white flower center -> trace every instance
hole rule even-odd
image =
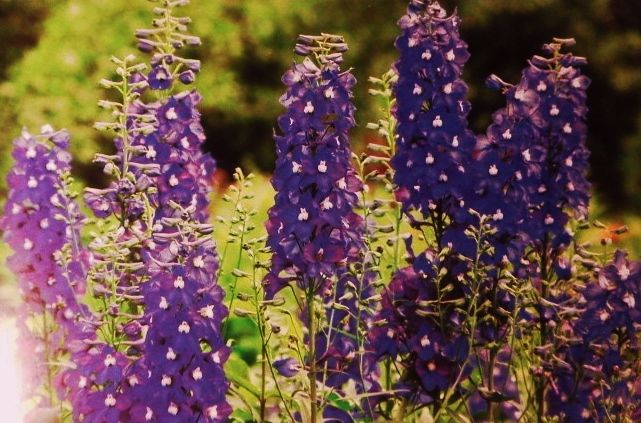
[[[300,211],[298,216],[298,220],[301,221],[307,221],[309,217],[309,215],[306,209],[304,208],[300,208]]]
[[[179,325],[178,329],[179,333],[184,333],[186,334],[190,332],[190,328],[189,324],[185,321],[184,321]]]
[[[177,405],[176,404],[172,402],[168,408],[168,413],[170,413],[172,415],[177,415],[179,410]]]
[[[326,173],[328,168],[326,164],[326,161],[320,161],[319,166],[318,164],[317,168],[320,173]]]
[[[214,315],[213,308],[215,307],[212,305],[208,305],[210,306],[206,306],[200,309],[199,312],[201,315],[202,316],[211,319],[213,319]]]
[[[104,365],[107,367],[111,367],[111,366],[115,365],[116,361],[114,357],[110,354],[108,354],[105,359],[104,361]]]
[[[194,267],[199,268],[203,268],[205,264],[203,257],[199,255],[200,256],[198,256],[194,258],[193,263]]]
[[[441,127],[442,127],[443,123],[442,119],[441,119],[440,115],[437,115],[433,121],[432,123],[434,128]]]
[[[171,107],[173,108],[169,108],[166,112],[165,115],[167,119],[172,120],[176,119],[178,116],[175,110],[175,108]]]
[[[426,164],[431,165],[435,162],[435,159],[429,152],[425,160]]]
[[[175,360],[177,356],[174,350],[170,347],[167,352],[166,355],[166,359],[171,361]]]
[[[160,309],[165,310],[168,308],[168,304],[167,299],[163,296],[160,301],[159,306]]]
[[[178,276],[175,280],[173,286],[178,289],[183,289],[185,285],[184,280],[182,277],[183,276]]]
[[[172,378],[167,375],[163,375],[161,382],[161,385],[164,387],[170,386],[172,382]]]
[[[494,176],[498,174],[498,169],[496,165],[491,165],[488,171],[490,175]]]
[[[631,273],[629,268],[624,264],[618,271],[617,273],[621,280],[623,281],[627,280]]]
[[[305,114],[311,114],[313,113],[315,109],[311,101],[308,101],[305,106],[303,111],[304,111]]]
[[[23,249],[27,251],[31,250],[33,248],[34,244],[30,239],[25,239],[23,243]]]
[[[105,406],[110,407],[114,407],[116,404],[116,400],[112,394],[108,394],[104,401]]]
[[[154,159],[156,156],[156,151],[153,146],[149,146],[147,149],[145,156],[148,159]]]
[[[327,99],[331,99],[335,98],[335,92],[333,87],[330,87],[324,91],[324,95]]]

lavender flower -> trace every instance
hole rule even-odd
[[[551,386],[546,395],[548,415],[561,416],[574,421],[601,421],[610,416],[625,416],[632,418],[641,412],[641,392],[635,381],[639,379],[638,327],[641,323],[641,264],[626,259],[626,253],[617,250],[612,261],[598,271],[597,277],[589,283],[582,293],[583,306],[578,317],[574,319],[568,331],[573,335],[569,343],[561,343],[556,352],[557,359],[548,364],[551,375]]]
[[[522,151],[523,158],[540,162],[540,171],[535,174],[535,180],[528,184],[530,209],[525,232],[536,245],[541,240],[563,234],[569,216],[566,211],[571,211],[576,218],[586,218],[590,186],[586,178],[589,152],[586,147],[586,90],[590,83],[589,79],[581,74],[580,67],[587,62],[584,58],[561,52],[563,46],[574,44],[574,40],[555,39],[555,42],[545,45],[544,50],[551,58],[535,56],[530,60],[530,66],[524,70],[520,83],[507,91],[507,96],[516,114],[527,118],[536,131],[532,148]]]
[[[134,141],[134,146],[142,152],[144,164],[158,167],[159,172],[150,179],[158,192],[153,199],[156,209],[152,224],[153,236],[142,252],[142,259],[149,273],[149,279],[141,285],[145,308],[142,320],[148,327],[144,343],[145,354],[141,361],[149,371],[149,377],[135,390],[138,401],[136,412],[160,421],[182,420],[215,422],[227,420],[232,411],[225,398],[229,384],[224,374],[223,366],[230,352],[225,345],[221,332],[221,323],[229,312],[223,304],[224,292],[216,282],[218,260],[215,245],[211,239],[212,227],[208,224],[210,184],[215,167],[214,159],[201,151],[205,138],[197,106],[202,98],[196,91],[176,94],[150,104],[138,104],[136,113],[153,115],[152,129]],[[177,50],[185,45],[199,45],[199,38],[185,33],[187,18],[174,16],[174,8],[188,2],[166,2],[163,7],[154,10],[162,16],[162,28],[137,31],[143,50],[155,50],[147,80],[150,90],[170,90],[175,80],[188,84],[193,82],[200,67],[199,61],[179,57]]]
[[[27,385],[25,395],[35,397],[38,406],[43,407],[57,405],[56,393],[52,382],[57,370],[52,363],[61,361],[69,350],[65,338],[75,333],[81,325],[80,321],[87,312],[85,307],[78,303],[78,298],[84,294],[86,269],[90,257],[80,244],[79,231],[83,218],[70,190],[69,182],[70,156],[67,151],[69,144],[69,135],[64,131],[55,132],[49,125],[42,127],[42,134],[34,136],[23,130],[22,136],[14,141],[13,156],[16,162],[8,176],[9,194],[0,226],[4,233],[4,239],[15,252],[8,260],[8,266],[17,277],[22,297],[19,313],[20,341],[25,349],[34,353],[24,363]]]
[[[379,359],[386,357],[399,361],[403,371],[401,378],[396,387],[400,391],[399,395],[406,398],[413,404],[434,404],[464,370],[462,366],[468,356],[469,344],[467,336],[460,330],[464,316],[458,311],[456,306],[464,296],[460,283],[448,276],[444,278],[437,277],[438,268],[447,266],[439,263],[439,257],[431,250],[427,250],[414,260],[415,265],[399,270],[383,293],[382,307],[376,317],[378,323],[371,331],[371,344],[377,346],[375,351]]]
[[[461,40],[458,31],[459,20],[456,15],[448,16],[436,1],[413,0],[399,24],[403,32],[396,42],[400,57],[395,66],[399,80],[394,89],[397,105],[395,112],[398,138],[396,155],[391,159],[395,172],[396,195],[406,213],[417,209],[425,220],[410,218],[415,226],[427,225],[434,234],[436,245],[411,258],[411,266],[398,272],[383,293],[382,307],[376,317],[378,324],[370,333],[372,344],[380,346],[376,349],[378,357],[396,360],[402,366],[402,376],[396,387],[413,404],[434,404],[465,372],[463,366],[469,351],[469,342],[461,327],[465,317],[460,312],[469,290],[462,282],[467,265],[450,252],[473,255],[465,230],[470,220],[465,197],[471,174],[470,166],[475,140],[474,135],[468,130],[466,117],[471,107],[466,99],[467,86],[461,79],[462,68],[469,57],[466,44]]]

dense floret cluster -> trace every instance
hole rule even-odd
[[[351,73],[340,71],[342,47],[338,52],[320,56],[320,62],[316,63],[309,57],[294,65],[282,78],[288,89],[279,101],[288,111],[278,118],[282,135],[276,137],[277,159],[272,184],[276,192],[275,205],[270,209],[267,224],[268,237],[267,244],[273,252],[272,266],[264,284],[269,298],[293,281],[302,289],[318,292],[325,279],[335,275],[337,267],[358,259],[362,243],[362,220],[352,209],[357,200],[356,193],[362,189],[362,183],[352,167],[348,132],[355,124],[353,114],[355,109],[351,101],[351,89],[356,81]]]
[[[22,301],[19,312],[20,338],[20,347],[36,355],[25,356],[24,368],[26,384],[24,395],[36,395],[35,401],[41,406],[56,406],[56,393],[52,384],[53,374],[47,363],[59,361],[70,351],[66,339],[74,336],[87,309],[78,302],[85,291],[85,278],[90,255],[80,244],[79,227],[83,218],[70,190],[69,175],[71,157],[67,151],[69,144],[69,135],[63,131],[56,132],[50,126],[44,126],[40,135],[32,135],[25,130],[19,138],[14,141],[13,155],[15,163],[8,176],[9,193],[0,226],[4,234],[4,240],[14,251],[7,264],[18,280]]]

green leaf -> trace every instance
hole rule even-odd
[[[257,398],[260,398],[260,394],[258,390],[250,380],[249,377],[249,367],[246,362],[235,354],[232,354],[229,358],[225,365],[225,373],[231,383],[247,391]]]

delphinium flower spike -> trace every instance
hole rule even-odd
[[[154,209],[152,205],[156,190],[151,178],[158,174],[158,166],[143,163],[144,151],[134,145],[133,140],[148,133],[152,128],[153,116],[133,113],[132,106],[145,82],[129,82],[132,76],[145,66],[133,64],[134,57],[130,56],[123,59],[112,58],[119,79],[115,81],[103,80],[102,85],[120,92],[120,101],[101,101],[99,105],[110,110],[116,121],[95,123],[96,128],[109,130],[115,133],[116,155],[96,154],[95,159],[114,180],[104,189],[86,188],[85,200],[98,219],[106,219],[90,244],[94,259],[88,273],[90,293],[96,298],[98,309],[88,320],[93,330],[85,330],[72,339],[73,350],[71,358],[75,366],[63,374],[61,383],[71,403],[74,419],[89,422],[114,422],[136,419],[131,415],[132,389],[146,377],[146,371],[140,367],[144,331],[141,322],[142,303],[141,284],[149,277],[141,256],[144,246],[150,242]]]
[[[380,357],[389,357],[400,364],[402,375],[396,386],[406,405],[400,408],[399,412],[411,412],[414,406],[434,405],[464,377],[463,367],[469,348],[467,337],[460,329],[464,318],[459,311],[465,302],[467,288],[462,282],[467,265],[451,253],[470,243],[465,231],[469,219],[465,196],[475,138],[467,128],[466,116],[471,106],[466,99],[467,86],[461,79],[462,68],[469,56],[466,45],[461,39],[458,31],[459,19],[456,15],[448,16],[436,1],[412,0],[399,24],[403,32],[395,42],[401,56],[394,66],[398,74],[398,81],[394,88],[398,138],[393,162],[398,199],[416,227],[431,229],[435,241],[424,251],[411,257],[411,266],[400,270],[383,293],[382,307],[370,335]],[[411,216],[412,211],[420,211],[420,218]]]
[[[338,311],[341,296],[346,298],[349,282],[349,265],[360,261],[363,244],[363,220],[353,211],[362,183],[352,166],[348,132],[354,125],[354,109],[351,90],[356,80],[349,71],[341,73],[342,53],[348,49],[342,37],[328,34],[317,36],[300,35],[295,51],[306,58],[300,63],[295,63],[282,79],[288,90],[279,100],[288,111],[279,118],[279,125],[282,135],[276,137],[277,161],[272,183],[276,191],[275,204],[269,212],[267,245],[272,249],[272,266],[264,282],[267,299],[287,286],[298,286],[304,293],[306,314],[304,318],[308,331],[310,388],[312,413],[315,420],[317,411],[316,379],[338,387],[347,379],[355,377],[362,390],[363,378],[370,378],[372,372],[354,365],[365,359],[357,343],[335,333],[338,315],[342,314],[347,330],[351,333],[362,329],[350,323],[353,319],[350,314]],[[328,327],[317,309],[319,296],[328,302],[330,319]],[[369,295],[366,286],[355,295]],[[320,371],[322,363],[327,363],[327,371]],[[327,406],[325,413],[336,411]]]
[[[466,43],[460,39],[458,30],[459,18],[455,15],[448,17],[437,1],[413,0],[408,7],[407,14],[398,22],[403,32],[395,42],[401,58],[394,64],[399,79],[393,90],[397,102],[395,114],[398,136],[396,154],[392,160],[397,188],[397,196],[407,211],[412,209],[420,211],[434,229],[438,247],[443,248],[450,239],[446,240],[445,226],[448,221],[467,214],[464,193],[468,184],[468,165],[475,142],[475,137],[467,127],[466,117],[470,109],[470,103],[466,100],[467,86],[461,78],[462,68],[469,57]]]
[[[155,117],[154,130],[145,136],[137,138],[134,144],[145,151],[145,162],[159,167],[160,174],[152,179],[158,190],[157,208],[153,223],[153,241],[143,250],[143,259],[149,270],[150,278],[143,286],[145,309],[143,321],[148,325],[145,341],[145,367],[149,369],[149,379],[139,386],[137,394],[143,403],[137,411],[160,421],[197,421],[224,422],[232,411],[225,398],[229,386],[222,367],[229,354],[221,332],[221,324],[228,312],[223,303],[224,293],[216,281],[218,259],[209,222],[209,196],[215,161],[201,150],[205,137],[197,107],[202,97],[195,91],[172,92],[180,85],[171,82],[177,80],[184,84],[192,83],[200,66],[198,61],[180,57],[176,51],[184,45],[198,45],[199,38],[185,33],[188,18],[175,16],[174,9],[188,2],[166,2],[154,12],[161,17],[153,21],[157,29],[137,31],[142,48],[153,39],[152,71],[142,78],[147,80],[151,92],[161,99],[156,102],[136,106]]]
[[[15,164],[7,177],[9,192],[4,214],[0,221],[0,227],[4,233],[4,239],[14,251],[7,264],[17,277],[22,299],[18,317],[21,348],[33,353],[26,356],[23,368],[26,384],[24,395],[35,400],[36,407],[60,407],[64,398],[57,395],[54,384],[63,360],[69,351],[66,340],[82,326],[81,320],[85,318],[87,311],[78,301],[85,291],[85,276],[90,257],[80,243],[79,230],[83,219],[70,187],[70,174],[69,135],[63,131],[56,132],[46,124],[39,135],[33,135],[24,130],[21,136],[15,140],[13,154]]]
[[[523,175],[522,187],[526,190],[527,215],[519,229],[528,248],[527,254],[522,260],[514,263],[518,276],[532,279],[539,299],[529,315],[534,317],[530,322],[540,345],[548,345],[559,340],[553,335],[563,307],[548,307],[549,304],[564,304],[568,301],[562,281],[571,277],[570,262],[562,255],[571,242],[571,235],[566,227],[571,218],[586,219],[590,187],[586,177],[589,153],[585,145],[587,130],[585,122],[587,110],[586,103],[586,90],[590,81],[581,72],[581,67],[586,63],[585,59],[561,51],[564,46],[574,45],[573,39],[555,39],[552,43],[544,45],[544,51],[552,57],[535,56],[531,59],[518,84],[504,88],[511,114],[531,131],[532,140],[528,148],[521,151],[521,155],[529,169],[528,175]],[[537,368],[536,376],[537,415],[542,416],[545,412],[545,392],[549,385],[541,368]],[[553,351],[549,349],[539,349],[543,365],[553,359]]]

